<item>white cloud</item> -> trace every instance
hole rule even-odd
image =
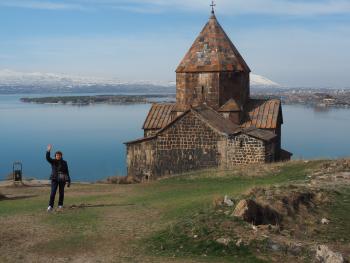
[[[16,40],[16,44],[9,42],[0,42],[0,51],[18,59],[0,60],[0,68],[10,68],[29,71],[65,72],[72,75],[95,76],[106,78],[118,77],[124,80],[160,80],[165,81],[173,79],[175,75],[174,71],[195,38],[197,33],[190,35],[174,32],[167,34],[159,33],[129,36],[89,36],[37,38],[33,37]],[[279,28],[251,28],[247,33],[247,30],[238,30],[233,27],[225,27],[228,34],[253,71],[269,78],[285,86],[336,87],[342,88],[349,86],[350,81],[349,70],[350,53],[346,51],[350,45],[350,28],[345,26],[330,26],[324,28],[320,31],[304,28],[287,27]]]
[[[335,14],[350,13],[350,1],[346,0],[319,0],[315,1],[309,0],[301,0],[297,1],[285,0],[216,0],[217,12],[224,13],[263,14],[290,15],[320,15]],[[210,1],[196,0],[131,0],[127,1],[121,0],[75,0],[76,2],[99,6],[111,6],[123,8],[125,6],[137,8],[139,10],[149,11],[153,12],[154,8],[166,11],[177,9],[181,10],[196,11],[209,11],[209,5]]]
[[[0,5],[16,7],[57,10],[72,9],[87,9],[116,8],[131,12],[147,12],[151,13],[166,12],[176,10],[196,12],[209,12],[209,8],[210,1],[196,0],[68,0],[59,1],[39,0],[34,1],[30,0],[0,0]],[[217,12],[225,14],[256,14],[279,15],[321,15],[346,14],[350,14],[350,0],[300,0],[296,1],[286,0],[216,0]]]
[[[22,8],[33,9],[54,10],[67,10],[76,9],[80,10],[84,9],[82,5],[76,4],[71,4],[64,2],[62,2],[42,1],[39,0],[37,1],[23,0],[25,1],[19,0],[13,0],[9,1],[5,0],[0,0],[0,6],[11,7]]]

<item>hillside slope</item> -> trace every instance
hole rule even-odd
[[[281,258],[286,262],[306,262],[314,258],[314,252],[309,247],[324,244],[349,258],[350,214],[350,192],[348,176],[349,168],[333,161],[320,161],[304,162],[300,161],[283,164],[262,165],[238,168],[233,171],[220,171],[210,170],[183,175],[145,184],[131,185],[91,184],[74,184],[66,192],[65,210],[48,214],[46,210],[49,187],[45,185],[33,185],[21,187],[7,186],[0,186],[0,192],[6,196],[5,200],[0,201],[0,262],[48,262],[53,260],[63,262],[264,262],[280,262]],[[230,196],[235,204],[242,198],[252,198],[253,193],[258,201],[266,197],[259,189],[273,189],[271,196],[282,196],[283,189],[292,189],[299,186],[318,189],[328,188],[328,202],[316,203],[311,217],[305,226],[310,227],[310,231],[290,231],[294,221],[284,221],[284,228],[256,226],[231,216],[234,208],[223,205],[221,198],[226,195]],[[294,254],[284,250],[276,240],[283,237],[283,241],[294,238],[309,245]],[[322,216],[331,221],[327,226],[318,223]],[[298,220],[303,218],[295,215]],[[226,237],[230,242],[224,242]]]

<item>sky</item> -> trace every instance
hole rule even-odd
[[[211,9],[209,0],[44,0],[0,0],[0,68],[26,72],[41,72],[62,73],[77,76],[92,76],[134,81],[144,80],[155,81],[175,81],[175,69],[209,18]],[[350,0],[217,0],[215,10],[218,20],[255,74],[262,75],[285,86],[294,87],[350,87]]]

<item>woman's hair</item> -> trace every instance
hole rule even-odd
[[[60,151],[56,151],[55,155],[59,155],[63,156],[62,152]]]

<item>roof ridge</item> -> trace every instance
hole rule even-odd
[[[226,119],[218,112],[209,106],[205,104],[201,104],[201,105],[190,109],[207,121],[210,126],[221,133],[228,135],[235,133],[237,130],[241,128],[240,126]],[[204,114],[203,109],[208,110],[214,114],[216,118],[216,119],[213,120]],[[216,123],[217,120],[219,120],[219,123]]]

